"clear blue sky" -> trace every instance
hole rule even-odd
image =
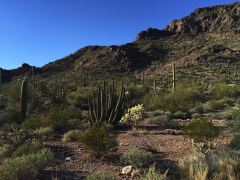
[[[0,0],[0,67],[9,69],[20,66],[24,62],[28,63],[32,65],[41,66],[49,62],[65,56],[87,45],[110,45],[114,44],[118,45],[133,41],[137,33],[150,27],[155,27],[160,29],[165,27],[170,21],[187,15],[197,8],[219,4],[238,2],[235,0]]]

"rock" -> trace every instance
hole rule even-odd
[[[122,167],[121,174],[126,175],[130,175],[131,174],[133,170],[133,166],[129,165],[130,166],[127,166],[123,168]]]
[[[72,161],[72,158],[71,157],[67,157],[66,159],[65,157],[65,161]]]

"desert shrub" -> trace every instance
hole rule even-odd
[[[35,115],[33,116],[32,116],[26,119],[21,125],[21,127],[25,130],[27,130],[34,129],[34,130],[39,128],[45,125],[42,123],[44,118],[44,115]]]
[[[144,175],[140,177],[140,180],[165,180],[169,179],[167,177],[167,171],[163,174],[162,174],[156,170],[155,166],[150,166],[148,170]]]
[[[54,107],[56,108],[52,108],[48,114],[46,114],[46,115],[42,122],[44,126],[48,126],[53,128],[54,130],[59,131],[64,131],[68,130],[74,126],[76,127],[79,124],[72,124],[70,120],[71,120],[77,117],[78,116],[77,111],[71,108],[65,107]],[[77,121],[76,123],[78,123]]]
[[[4,113],[3,117],[4,121],[4,122],[9,123],[21,123],[22,119],[21,117],[21,113],[18,111],[14,109],[7,109]]]
[[[86,180],[116,180],[116,176],[111,172],[107,171],[99,171],[95,172],[87,176]]]
[[[79,143],[83,144],[86,148],[90,150],[96,157],[103,155],[110,149],[116,147],[117,143],[116,140],[116,136],[110,133],[106,124],[103,124],[99,126],[95,125],[93,125],[84,131],[79,137]]]
[[[139,128],[134,127],[131,129],[132,130],[128,132],[129,135],[134,136],[143,135],[147,133],[147,131],[143,129],[139,129]]]
[[[6,107],[6,100],[4,96],[0,94],[0,109],[2,109]]]
[[[212,101],[209,101],[205,103],[201,106],[203,106],[203,111],[206,112],[213,112],[217,110],[221,110],[225,108],[227,104],[224,103],[224,101],[218,100],[219,101],[214,100],[210,100]]]
[[[13,157],[17,157],[19,156],[31,154],[36,152],[40,150],[41,148],[42,150],[43,145],[42,147],[42,142],[35,140],[26,142],[23,144],[17,147],[16,148],[13,152],[11,156]]]
[[[49,127],[53,128],[54,131],[64,131],[69,130],[73,128],[76,128],[79,124],[80,123],[79,120],[75,120],[74,118],[78,118],[78,112],[75,110],[71,108],[65,107],[53,107],[49,112],[44,115],[39,115],[33,116],[28,119],[22,123],[22,128],[27,130],[28,129],[37,129],[41,127]]]
[[[202,116],[202,114],[198,113],[194,113],[190,116],[194,119],[203,117]]]
[[[142,102],[143,97],[149,92],[149,88],[147,87],[138,86],[130,85],[131,86],[127,86],[126,89],[127,94],[126,97],[127,103],[129,106],[129,107],[133,106],[137,104],[141,104]]]
[[[62,141],[63,140],[64,142],[77,141],[81,132],[80,130],[71,130],[67,132],[64,134]]]
[[[240,134],[235,134],[233,138],[230,142],[230,147],[235,150],[240,151]]]
[[[188,116],[188,114],[186,112],[178,111],[173,114],[174,118],[182,119],[186,119]]]
[[[46,149],[44,149],[34,154],[24,155],[19,157],[7,159],[2,162],[0,166],[0,178],[1,180],[26,179],[36,179],[37,176],[40,170],[41,170],[53,159],[53,155],[52,152]]]
[[[169,111],[173,113],[180,111],[184,112],[188,112],[188,111],[201,103],[204,99],[204,97],[196,87],[184,87],[179,86],[175,91],[165,95],[161,96],[160,107],[161,109],[165,111]]]
[[[92,94],[94,90],[93,88],[89,86],[90,87],[79,87],[77,91],[73,93],[69,96],[69,100],[70,104],[72,104],[77,108],[79,108],[83,110],[88,110],[88,100],[89,98]]]
[[[193,139],[197,141],[200,141],[211,140],[215,138],[220,135],[220,130],[219,128],[214,126],[212,122],[204,119],[195,119],[189,123],[188,124],[183,126],[182,130],[184,134],[188,137]]]
[[[129,109],[128,110],[126,114],[122,117],[121,122],[124,123],[134,123],[136,126],[142,119],[143,121],[144,113],[144,109],[143,104],[138,104],[138,105],[133,107]]]
[[[187,179],[215,179],[219,180],[232,179],[239,179],[240,161],[240,154],[237,152],[230,149],[225,149],[219,150],[215,149],[217,150],[209,151],[208,153],[204,154],[200,152],[194,152],[194,153],[187,156],[179,161],[179,168],[182,178]]]
[[[154,158],[154,155],[150,152],[148,152],[144,150],[135,148],[130,148],[132,149],[129,149],[122,154],[121,159],[125,164],[131,165],[135,167],[141,167],[147,165],[152,162],[153,162]]]
[[[143,102],[144,106],[147,111],[153,111],[159,109],[161,106],[161,95],[154,93],[150,93],[146,94],[143,98]]]
[[[240,109],[239,107],[235,107],[231,109],[227,109],[224,113],[224,117],[229,120],[228,123],[232,129],[233,131],[237,131],[238,133],[240,126]]]
[[[189,110],[189,113],[193,114],[196,113],[201,113],[199,114],[203,113],[203,107],[201,106],[197,106]]]
[[[1,146],[0,147],[0,159],[5,158],[11,156],[12,153],[14,149],[14,146],[9,144],[5,144]]]
[[[40,137],[47,136],[51,135],[53,133],[53,129],[50,127],[40,127],[40,128],[36,130],[36,135],[37,133]]]
[[[2,89],[3,95],[5,95],[10,103],[12,104],[10,105],[14,105],[20,101],[20,95],[21,81],[11,81],[13,82],[9,83],[8,84],[3,86]]]
[[[211,93],[212,98],[220,100],[221,99],[225,97],[236,97],[240,95],[240,90],[239,86],[235,85],[228,85],[224,83],[217,83],[213,85],[212,85],[209,89]]]
[[[207,178],[209,169],[205,154],[204,154],[200,152],[196,152],[192,154],[191,154],[180,160],[178,165],[180,172],[181,176],[186,179],[193,180],[206,180]]]

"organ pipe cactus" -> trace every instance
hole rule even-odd
[[[175,91],[176,87],[176,68],[175,63],[172,63],[172,90]]]
[[[103,82],[103,87],[99,86],[98,89],[97,96],[93,95],[93,98],[90,100],[89,98],[89,104],[90,120],[90,124],[96,124],[98,125],[104,122],[106,122],[113,125],[113,126],[117,126],[123,116],[125,103],[125,89],[122,83],[120,94],[117,98],[115,91],[114,82],[107,88],[106,82]]]
[[[24,120],[26,118],[27,110],[27,100],[28,102],[27,95],[28,95],[27,92],[28,84],[27,86],[28,82],[27,84],[27,79],[25,78],[22,82],[21,87],[20,98],[21,112],[21,116]]]

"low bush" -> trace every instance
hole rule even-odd
[[[71,130],[67,132],[64,134],[62,141],[63,140],[64,142],[77,141],[80,135],[81,131],[79,130]]]
[[[239,179],[240,177],[239,170],[240,172],[240,154],[237,152],[230,149],[224,149],[222,150],[217,150],[209,151],[208,153],[204,154],[200,152],[195,152],[179,161],[179,168],[182,178],[187,179],[215,179],[219,180],[232,179]]]
[[[217,83],[213,85],[209,88],[211,95],[212,98],[219,100],[225,97],[236,97],[240,95],[240,89],[238,85],[228,85],[224,83]]]
[[[197,87],[190,87],[180,86],[175,89],[177,90],[168,94],[163,95],[161,98],[160,104],[160,108],[165,111],[169,111],[173,113],[180,111],[184,112],[188,112],[193,108],[197,106],[202,102],[203,102],[205,97],[201,94]]]
[[[32,154],[42,149],[43,147],[42,142],[34,140],[32,141],[26,142],[16,148],[13,152],[11,156],[14,157],[16,157],[24,155]]]
[[[86,180],[116,180],[116,176],[111,172],[107,171],[99,171],[95,172],[87,176]]]
[[[0,166],[0,179],[2,180],[6,180],[25,179],[36,179],[40,170],[41,170],[46,166],[47,166],[49,162],[53,159],[53,155],[52,152],[46,149],[44,149],[34,154],[24,155],[19,157],[7,159],[2,162]]]
[[[163,174],[162,174],[156,170],[155,166],[150,166],[148,170],[144,175],[140,177],[140,180],[165,180],[169,179],[167,177],[167,171]]]
[[[3,117],[4,121],[4,122],[9,123],[21,123],[22,121],[21,115],[20,111],[18,111],[14,109],[7,109],[4,113]]]
[[[41,137],[48,136],[52,134],[53,133],[53,129],[50,127],[40,127],[40,128],[36,130],[36,134],[37,134]]]
[[[230,147],[235,150],[240,151],[240,134],[235,134],[233,138],[230,142]]]
[[[202,141],[211,140],[215,138],[220,135],[220,130],[219,128],[214,126],[212,122],[204,119],[195,119],[189,123],[188,124],[183,126],[182,130],[183,134],[190,138],[194,139],[196,141]]]
[[[133,165],[131,166],[138,168],[149,164],[153,162],[154,158],[154,155],[150,152],[148,152],[144,150],[135,148],[131,148],[124,152],[122,156],[121,155],[121,159],[125,164],[129,165]]]
[[[116,147],[117,143],[116,140],[116,136],[110,133],[107,125],[105,124],[103,124],[99,126],[95,125],[93,125],[84,131],[79,137],[79,143],[83,144],[86,148],[90,150],[96,157],[98,157],[105,154],[110,149]]]

